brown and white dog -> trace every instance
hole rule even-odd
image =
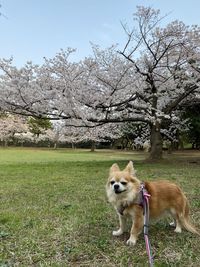
[[[117,164],[113,164],[110,169],[109,177],[106,186],[106,191],[108,200],[115,208],[118,214],[120,227],[117,231],[113,231],[113,236],[120,236],[125,230],[126,217],[131,216],[133,223],[131,228],[130,237],[127,241],[127,245],[135,245],[137,239],[143,228],[143,209],[140,203],[140,197],[141,181],[137,179],[132,161],[130,161],[124,170],[121,171]],[[174,222],[170,224],[175,226],[174,232],[181,233],[182,227],[191,232],[200,235],[200,234],[189,221],[189,208],[187,198],[179,187],[175,184],[168,181],[153,181],[149,182],[144,182],[145,188],[151,196],[149,200],[149,208],[150,218],[158,218],[162,215],[167,212],[174,218]]]

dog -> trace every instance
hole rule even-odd
[[[139,235],[143,228],[143,223],[144,217],[143,212],[143,208],[141,204],[141,186],[142,182],[136,177],[136,173],[131,160],[122,172],[116,163],[111,166],[108,180],[106,186],[106,191],[108,200],[115,208],[119,217],[119,228],[117,231],[113,231],[113,236],[119,236],[124,233],[126,224],[126,219],[130,216],[133,222],[131,227],[130,236],[127,241],[127,245],[135,245]],[[167,212],[173,217],[173,221],[170,225],[175,226],[175,233],[181,233],[183,227],[187,230],[195,234],[200,235],[200,234],[190,222],[189,217],[189,207],[187,199],[183,192],[176,184],[166,181],[161,180],[161,181],[150,181],[142,183],[150,196],[149,201],[149,213],[150,219],[155,219],[160,217]]]

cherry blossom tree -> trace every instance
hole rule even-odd
[[[30,143],[28,144],[36,143],[37,141],[35,137],[31,132],[27,131],[28,132],[24,132],[16,133],[14,136],[14,137],[18,144],[22,144],[20,145],[23,146],[25,142],[26,143]]]
[[[40,138],[44,140],[48,140],[54,144],[54,149],[56,149],[57,148],[59,143],[64,143],[68,142],[68,140],[65,136],[66,128],[65,130],[65,125],[64,121],[56,121],[52,123],[52,128],[47,130]]]
[[[183,22],[175,21],[164,27],[161,26],[162,18],[159,11],[150,8],[138,7],[138,11],[133,15],[133,28],[123,25],[128,40],[120,51],[115,45],[103,51],[97,46],[93,45],[94,56],[77,63],[71,63],[69,58],[74,49],[62,50],[52,59],[46,59],[42,66],[33,65],[30,61],[23,68],[18,69],[12,65],[12,60],[0,59],[0,68],[2,72],[0,79],[0,109],[28,116],[33,116],[41,118],[46,117],[50,119],[63,119],[68,126],[94,128],[109,123],[142,122],[148,125],[150,130],[150,141],[151,145],[150,158],[159,159],[162,155],[162,144],[164,130],[170,129],[170,125],[176,121],[178,115],[177,110],[182,101],[190,101],[191,96],[199,93],[200,74],[200,28],[196,26],[186,26]]]
[[[102,142],[106,142],[110,143],[114,140],[119,138],[123,135],[122,134],[121,128],[119,124],[112,124],[108,123],[103,125],[94,127],[73,127],[75,126],[67,127],[67,125],[64,129],[65,134],[64,134],[67,141],[68,142],[74,144],[78,143],[91,142],[91,151],[95,151],[95,145],[98,143]]]
[[[25,133],[28,131],[28,126],[25,119],[19,116],[14,116],[10,114],[2,114],[0,117],[0,139],[4,144],[4,146],[7,146],[8,142],[13,140],[14,137],[18,137],[20,134]]]
[[[123,123],[121,126],[121,134],[122,136],[120,140],[121,140],[122,148],[131,149],[137,149],[135,150],[143,149],[143,145],[145,144],[145,145],[149,142],[150,134],[149,128],[147,124],[139,122],[130,122],[126,123]]]
[[[149,123],[151,130],[151,158],[160,158],[162,153],[162,128],[166,128],[165,123],[169,127],[170,123],[178,118],[173,114],[182,101],[199,90],[200,77],[197,69],[192,62],[199,62],[199,53],[200,31],[199,27],[195,26],[189,27],[185,25],[181,22],[175,21],[163,28],[157,27],[160,21],[159,12],[149,8],[139,7],[138,11],[135,15],[135,19],[138,25],[137,29],[134,28],[130,30],[124,24],[124,28],[128,38],[125,47],[120,53],[123,57],[134,65],[138,78],[142,83],[136,93],[138,96],[137,100],[139,101],[146,111],[146,115],[149,115]],[[141,54],[139,60],[134,56],[138,49]]]
[[[125,25],[123,25],[125,31],[127,35],[127,42],[124,47],[125,48],[118,53],[124,57],[124,62],[115,55],[112,49],[105,51],[100,51],[98,47],[95,48],[95,64],[90,64],[90,68],[94,78],[91,83],[95,80],[97,85],[100,89],[98,93],[98,97],[95,96],[96,101],[92,100],[88,105],[91,108],[95,109],[105,114],[96,120],[99,122],[110,121],[114,122],[127,121],[140,121],[150,125],[150,136],[151,150],[150,157],[153,159],[159,159],[162,155],[162,135],[163,129],[169,129],[171,123],[177,122],[177,109],[182,102],[190,100],[190,96],[200,92],[199,87],[200,83],[199,70],[199,60],[200,28],[196,26],[189,27],[180,22],[176,21],[171,23],[164,28],[158,26],[161,19],[159,12],[149,8],[139,7],[137,12],[134,17],[138,27],[130,29]],[[94,87],[90,86],[91,90],[90,95]]]

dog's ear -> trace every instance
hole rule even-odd
[[[130,160],[128,164],[125,168],[124,171],[125,171],[132,175],[135,175],[135,171],[134,168],[132,160],[131,162]]]
[[[117,163],[115,163],[111,166],[110,170],[110,174],[114,172],[120,171],[120,169]]]

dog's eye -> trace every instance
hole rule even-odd
[[[126,185],[128,183],[126,182],[121,182],[122,185]]]
[[[114,181],[109,182],[111,183],[112,186],[115,182],[116,181]]]

